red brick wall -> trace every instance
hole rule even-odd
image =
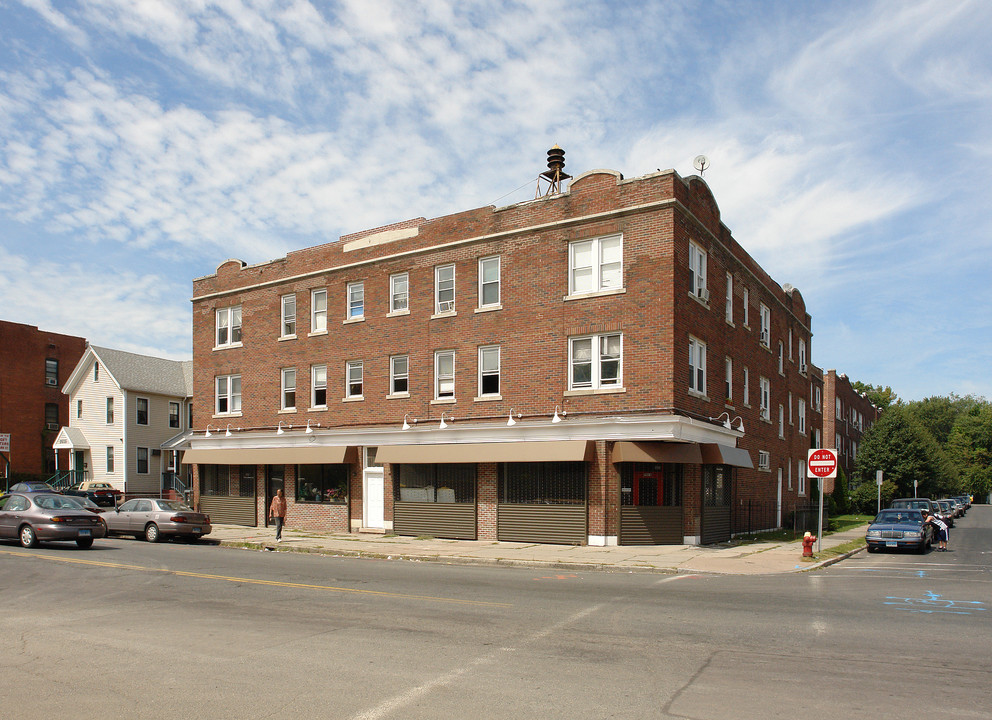
[[[0,433],[11,435],[10,469],[12,473],[47,474],[49,470],[45,463],[46,451],[50,451],[58,431],[46,430],[45,407],[46,403],[56,403],[59,407],[59,424],[66,427],[69,423],[68,396],[62,394],[61,389],[85,350],[86,342],[84,338],[44,331],[32,326],[0,320]],[[58,360],[58,382],[56,386],[46,385],[46,362],[49,358]],[[69,451],[59,453],[59,468],[68,470],[70,462]],[[0,476],[4,471],[5,463],[0,457]]]

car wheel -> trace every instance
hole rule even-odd
[[[92,547],[94,541],[93,538],[78,538],[76,541],[77,546],[81,549],[88,549]]]
[[[917,548],[917,552],[920,554],[926,554],[929,544],[925,539]]]
[[[875,547],[869,544],[868,546],[867,544],[867,552],[870,553],[874,553],[878,550]]]
[[[20,544],[26,548],[32,548],[38,545],[37,537],[32,527],[28,525],[23,525],[19,533]]]
[[[150,523],[146,526],[144,535],[146,542],[155,543],[160,541],[161,535],[158,526],[154,523]]]

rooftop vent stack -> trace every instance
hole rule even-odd
[[[564,172],[564,159],[565,151],[557,145],[556,145],[548,151],[548,159],[547,164],[549,169],[541,174],[538,179],[538,184],[536,197],[541,197],[541,192],[542,178],[547,181],[548,186],[543,195],[548,196],[562,193],[561,184],[562,180],[570,179],[572,176]]]

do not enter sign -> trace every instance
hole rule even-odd
[[[809,451],[808,456],[807,468],[809,477],[826,478],[836,478],[838,463],[836,450],[832,449],[816,449]]]

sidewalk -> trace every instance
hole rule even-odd
[[[706,573],[711,574],[775,574],[805,571],[825,566],[846,558],[863,548],[865,526],[823,537],[821,551],[856,540],[862,540],[860,549],[841,555],[818,556],[812,560],[802,560],[802,542],[764,542],[734,546],[727,544],[708,546],[679,545],[639,546],[576,546],[510,542],[433,539],[359,533],[347,534],[324,534],[287,528],[283,532],[283,542],[276,544],[273,528],[214,525],[212,533],[202,540],[228,547],[285,552],[308,552],[328,555],[460,564],[523,566],[576,571],[649,572],[676,574]]]

